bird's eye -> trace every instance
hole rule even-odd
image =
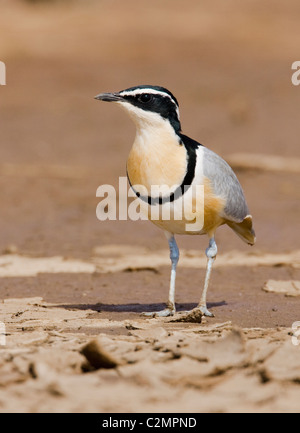
[[[140,95],[139,100],[144,103],[150,102],[152,98],[152,95],[150,94],[145,93],[145,94]]]

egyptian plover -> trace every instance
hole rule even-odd
[[[127,174],[129,182],[137,197],[148,206],[164,206],[167,202],[175,212],[177,206],[183,206],[183,197],[189,194],[192,198],[192,216],[184,213],[180,219],[175,217],[150,219],[164,231],[169,242],[171,265],[171,272],[169,298],[165,309],[155,314],[161,317],[175,314],[175,287],[176,269],[179,258],[179,251],[174,235],[179,234],[207,234],[210,241],[206,250],[207,266],[204,286],[199,304],[196,308],[204,315],[213,316],[206,306],[207,291],[213,263],[217,254],[217,246],[215,240],[216,229],[226,223],[242,240],[251,245],[255,244],[255,233],[252,227],[252,217],[249,212],[242,188],[233,170],[220,156],[182,133],[177,100],[169,90],[159,86],[142,85],[126,89],[116,93],[102,93],[94,98],[104,101],[114,102],[124,108],[136,124],[136,136],[127,161]],[[198,216],[203,223],[196,231],[190,228],[191,219]],[[150,195],[154,185],[163,187],[159,196]],[[195,186],[201,186],[200,190],[195,190]]]

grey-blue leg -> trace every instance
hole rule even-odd
[[[176,271],[177,265],[179,258],[179,250],[176,242],[174,237],[171,233],[167,232],[165,233],[169,243],[170,253],[171,265],[171,272],[170,283],[169,296],[167,304],[164,310],[158,312],[144,313],[144,315],[151,316],[155,315],[158,316],[165,317],[174,315],[175,311],[176,311],[175,306],[175,289]]]
[[[172,266],[171,269],[170,286],[169,293],[169,297],[167,305],[167,308],[171,310],[172,314],[176,313],[175,312],[175,288],[176,272],[177,264],[179,260],[179,250],[177,244],[173,235],[168,239],[170,251],[170,257]]]
[[[207,308],[206,301],[207,291],[209,283],[212,267],[217,254],[217,246],[215,242],[214,237],[212,237],[209,241],[209,245],[207,249],[206,250],[206,255],[208,260],[207,262],[207,266],[205,280],[204,287],[199,305],[198,306],[198,307],[202,313],[206,316],[214,317],[212,316],[214,316]]]

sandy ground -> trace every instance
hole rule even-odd
[[[135,0],[121,1],[58,2],[54,5],[29,5],[22,1],[3,0],[0,4],[0,59],[7,65],[7,86],[0,86],[0,197],[1,201],[0,274],[0,332],[0,412],[87,412],[91,411],[110,412],[240,412],[299,412],[300,352],[296,322],[300,320],[300,262],[299,231],[300,170],[299,119],[300,88],[291,84],[291,64],[298,58],[300,4],[295,0],[287,4],[274,0],[271,11],[267,2],[230,0],[225,3],[171,0],[146,3]],[[94,100],[93,96],[103,91],[113,91],[144,83],[163,85],[170,89],[180,102],[183,131],[218,153],[232,164],[243,186],[255,225],[257,244],[251,248],[245,245],[226,227],[219,228],[217,236],[219,250],[208,295],[208,306],[216,317],[197,323],[175,321],[198,302],[204,277],[206,238],[178,237],[181,256],[178,268],[176,301],[179,314],[172,319],[144,318],[141,312],[160,310],[167,298],[170,268],[166,241],[161,232],[147,221],[98,221],[96,217],[97,187],[102,184],[118,185],[119,176],[126,176],[125,163],[134,135],[134,128],[129,119],[115,107]],[[82,353],[82,348],[95,339],[102,350],[115,360],[114,368],[94,368]]]

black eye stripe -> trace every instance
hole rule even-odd
[[[147,111],[160,114],[164,119],[168,119],[173,127],[175,131],[180,131],[181,129],[178,111],[178,106],[173,98],[166,94],[148,92],[145,88],[145,91],[140,93],[130,94],[130,92],[122,94],[120,91],[122,97],[129,103],[136,107],[141,109]]]
[[[146,103],[151,101],[153,97],[151,94],[145,93],[143,94],[141,94],[138,98],[141,102]]]

